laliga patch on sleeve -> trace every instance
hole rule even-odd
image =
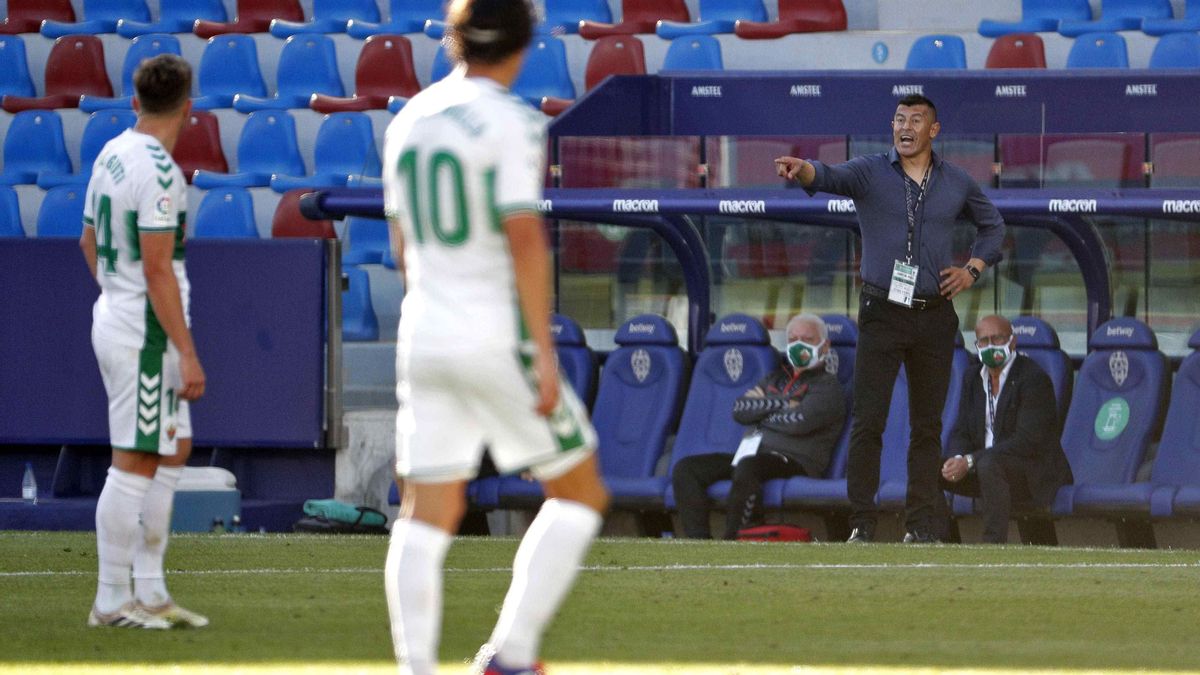
[[[172,201],[169,195],[163,194],[156,201],[152,220],[154,227],[171,227],[176,224]]]

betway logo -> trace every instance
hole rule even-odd
[[[693,86],[690,94],[694,97],[722,97],[721,85],[709,85],[705,86]]]
[[[1026,85],[997,85],[995,91],[995,97],[1027,97]]]
[[[745,334],[747,331],[747,324],[743,323],[727,323],[721,324],[720,331],[722,333],[736,333]]]
[[[917,84],[912,85],[894,85],[892,88],[892,95],[899,97],[916,94],[919,95],[923,95],[923,85]]]
[[[1049,212],[1086,213],[1093,213],[1097,212],[1097,200],[1093,199],[1051,199],[1048,206]]]
[[[552,200],[547,199],[543,199],[536,202],[536,207],[537,211],[544,213],[553,211],[553,205]]]
[[[556,336],[561,334],[563,330],[563,326],[560,324],[552,324],[550,328],[551,333]]]
[[[1110,337],[1117,336],[1131,338],[1134,332],[1132,327],[1109,326],[1106,330],[1106,335]]]
[[[1157,96],[1157,84],[1127,84],[1125,92],[1126,96]]]
[[[659,202],[655,199],[614,199],[612,205],[613,212],[639,212],[643,213],[648,212],[653,213],[657,213],[659,209]]]
[[[827,207],[827,211],[831,213],[856,213],[856,208],[853,200],[844,199],[842,200],[829,200]]]
[[[765,213],[765,201],[761,200],[720,200],[718,207],[719,213],[726,214]]]
[[[790,87],[790,96],[795,97],[821,97],[821,85],[817,84],[811,84],[805,85],[795,84]]]
[[[843,324],[827,324],[827,329],[829,333],[841,334],[843,328]]]
[[[1037,330],[1037,326],[1014,326],[1012,329],[1013,334],[1020,335],[1032,336],[1036,335]]]
[[[1200,200],[1164,200],[1162,206],[1162,213],[1200,213]]]
[[[654,324],[642,323],[634,323],[629,325],[629,332],[636,334],[653,334],[655,329]]]

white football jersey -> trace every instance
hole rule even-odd
[[[491,79],[451,76],[414,96],[391,123],[386,132],[383,175],[385,212],[401,226],[407,286],[400,313],[399,347],[406,350],[468,353],[479,349],[516,348],[518,341],[519,310],[508,243],[502,224],[504,217],[519,210],[535,211],[542,194],[545,165],[545,117]]]
[[[166,337],[149,300],[140,249],[139,232],[169,232],[175,235],[173,267],[180,288],[185,318],[189,315],[189,285],[185,270],[183,249],[186,221],[186,183],[183,175],[171,156],[155,137],[128,129],[107,143],[97,157],[87,189],[84,208],[84,226],[95,228],[97,248],[97,279],[102,292],[93,309],[94,331],[99,337],[128,347],[147,348],[166,348]]]

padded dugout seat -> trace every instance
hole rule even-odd
[[[375,146],[371,119],[361,112],[339,112],[326,115],[318,130],[314,147],[315,173],[306,176],[288,175],[273,175],[270,181],[271,188],[277,192],[306,187],[320,188],[345,186],[349,177],[356,175],[378,177],[381,173],[381,163]]]
[[[1125,30],[1140,30],[1145,19],[1168,20],[1174,18],[1170,0],[1102,0],[1099,19],[1091,20],[1064,20],[1060,22],[1057,29],[1060,34],[1069,37],[1078,37],[1087,33],[1106,32],[1115,32]]]
[[[0,34],[7,35],[14,35],[22,33],[38,33],[42,22],[47,20],[68,23],[75,22],[75,13],[70,0],[7,0],[7,15],[0,23]]]
[[[40,32],[44,37],[59,38],[71,35],[95,35],[105,33],[115,33],[119,20],[126,19],[141,22],[149,22],[151,17],[149,8],[144,0],[83,0],[83,14],[84,20],[67,22],[48,20],[41,22]]]
[[[761,0],[699,0],[698,16],[696,22],[681,22],[666,20],[661,20],[657,23],[655,32],[662,38],[671,40],[685,36],[700,35],[712,35],[724,33],[733,33],[737,22],[741,19],[764,24],[768,19],[768,14]]]
[[[1034,33],[1013,33],[998,37],[990,48],[985,64],[985,68],[990,69],[1025,68],[1046,68],[1044,41]]]
[[[165,53],[181,55],[179,40],[172,35],[162,34],[147,34],[133,39],[130,43],[123,62],[121,78],[121,91],[123,95],[119,97],[108,97],[84,95],[80,98],[78,107],[86,112],[117,108],[130,109],[134,90],[132,79],[134,72],[143,60]]]
[[[574,320],[566,316],[556,313],[551,316],[551,332],[555,342],[557,356],[563,376],[571,385],[578,397],[590,410],[594,402],[597,385],[597,357],[587,344],[584,332]]]
[[[260,111],[249,114],[241,133],[237,150],[238,172],[224,174],[201,170],[196,172],[193,182],[198,188],[209,189],[215,187],[264,187],[270,184],[273,176],[302,176],[307,173],[300,153],[296,135],[295,122],[291,114],[285,111]]]
[[[585,39],[592,40],[611,35],[625,35],[654,33],[659,20],[686,23],[690,21],[690,15],[684,0],[622,0],[622,15],[620,23],[603,23],[591,21],[581,21],[578,34]]]
[[[977,32],[986,37],[998,37],[1012,33],[1056,32],[1061,21],[1087,21],[1091,19],[1091,9],[1088,0],[1021,0],[1022,18],[1017,22],[1007,22],[988,19],[982,19]]]
[[[607,36],[599,39],[590,52],[585,69],[585,91],[589,91],[610,75],[643,75],[646,71],[644,48],[640,39],[634,36]],[[541,101],[541,110],[548,115],[557,116],[573,103],[574,99],[546,96]]]
[[[81,95],[112,97],[113,91],[105,66],[103,46],[99,38],[89,35],[72,35],[56,39],[47,58],[45,70],[45,95],[40,97],[23,97],[6,95],[0,104],[6,112],[14,113],[30,110],[42,110],[78,107]]]
[[[366,40],[359,54],[355,71],[355,94],[351,97],[336,97],[317,93],[310,99],[309,108],[322,113],[361,111],[387,108],[390,98],[396,96],[410,98],[421,90],[414,68],[411,42],[405,37],[398,35],[373,35]]]
[[[0,185],[34,184],[41,172],[63,174],[72,173],[72,166],[66,148],[61,117],[56,111],[40,110],[29,110],[15,114],[10,122],[5,139],[3,153],[3,170],[0,174]]]
[[[734,33],[744,39],[773,39],[796,33],[841,31],[847,30],[847,14],[842,0],[778,0],[778,20],[773,22],[762,22],[740,19],[735,22]]]
[[[298,0],[237,0],[235,20],[231,22],[204,20],[196,20],[192,29],[197,36],[207,39],[219,35],[233,33],[241,34],[266,33],[271,22],[276,19],[299,22],[304,21],[304,14]]]
[[[127,18],[123,18],[118,21],[116,27],[117,34],[123,37],[130,38],[156,33],[192,33],[195,22],[201,20],[220,23],[228,20],[223,0],[165,0],[158,3],[160,16],[157,21],[145,22]]]
[[[1059,420],[1061,425],[1066,415],[1073,391],[1074,381],[1073,367],[1069,356],[1062,350],[1055,329],[1041,319],[1029,316],[1021,316],[1012,320],[1013,332],[1017,339],[1017,351],[1037,363],[1051,380],[1059,409]]]
[[[40,172],[37,179],[37,185],[45,190],[61,185],[69,185],[86,186],[91,176],[94,163],[106,143],[135,125],[137,117],[132,109],[114,109],[95,112],[91,114],[82,134],[80,146],[80,162],[79,171],[74,173]]]
[[[325,94],[342,98],[345,94],[339,71],[335,45],[331,39],[324,35],[296,35],[287,39],[280,55],[277,72],[277,85],[275,95],[268,98],[239,93],[233,97],[233,106],[235,110],[246,113],[261,110],[282,110],[292,108],[307,108],[313,94]]]

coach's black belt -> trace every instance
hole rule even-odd
[[[932,296],[917,296],[912,299],[912,304],[911,308],[905,306],[899,303],[892,302],[897,306],[920,311],[934,309],[949,301],[944,296],[938,295]],[[882,288],[868,284],[864,284],[862,288],[862,293],[868,296],[888,300],[889,292]]]

